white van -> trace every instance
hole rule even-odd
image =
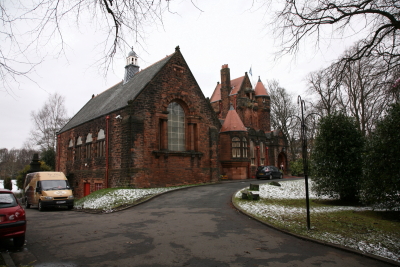
[[[36,172],[27,174],[24,185],[25,199],[25,207],[30,208],[32,204],[37,206],[39,211],[43,211],[47,207],[62,206],[66,206],[70,209],[72,209],[74,204],[74,198],[72,190],[66,177],[62,172]]]

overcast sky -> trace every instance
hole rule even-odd
[[[170,9],[177,13],[164,13],[163,25],[153,25],[146,28],[147,35],[144,42],[133,43],[134,50],[139,56],[139,66],[145,68],[175,51],[175,47],[179,45],[182,53],[205,96],[210,97],[220,77],[220,69],[223,64],[229,64],[232,79],[242,76],[252,68],[251,80],[254,84],[260,76],[265,85],[268,80],[275,79],[293,95],[305,95],[306,84],[304,78],[310,72],[326,67],[345,50],[346,44],[340,40],[323,40],[319,49],[315,50],[313,41],[297,55],[297,59],[289,55],[278,61],[274,60],[276,52],[279,48],[279,41],[273,39],[273,29],[267,26],[272,12],[264,7],[252,6],[251,1],[239,1],[226,0],[222,1],[199,1],[198,6],[203,12],[199,11],[188,1],[172,1]],[[44,49],[46,54],[45,60],[31,77],[33,81],[25,80],[20,82],[11,93],[0,91],[0,103],[2,118],[0,126],[0,148],[20,148],[29,136],[29,132],[32,127],[30,113],[40,109],[50,94],[57,93],[66,97],[65,106],[71,118],[91,98],[92,94],[99,94],[122,80],[124,76],[125,59],[130,50],[117,54],[111,71],[104,78],[103,71],[95,64],[102,50],[98,47],[100,32],[95,32],[91,25],[82,25],[78,31],[73,26],[64,33],[64,41],[68,44],[64,49],[65,54],[55,57],[53,52],[58,50],[50,45]]]

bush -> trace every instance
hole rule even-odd
[[[367,139],[364,157],[364,180],[362,184],[362,200],[369,204],[382,204],[387,208],[391,209],[400,206],[400,104],[396,104],[389,109],[386,117],[379,121],[373,134]]]
[[[301,158],[295,161],[291,162],[290,163],[291,174],[294,176],[303,176],[304,174],[303,163],[303,159]]]
[[[44,163],[50,167],[51,167],[51,170],[55,170],[55,160],[56,154],[54,149],[52,148],[49,149],[44,151],[43,151],[40,156],[40,160],[44,162]]]
[[[318,133],[316,137],[312,156],[313,176],[313,189],[319,195],[327,195],[333,197],[339,196],[340,199],[346,201],[357,201],[359,196],[360,182],[362,175],[362,162],[363,138],[354,119],[341,113],[337,113],[332,115],[322,118],[319,125]]]
[[[20,171],[17,177],[17,184],[18,188],[24,189],[23,186],[25,181],[26,175],[28,172],[29,174],[30,166],[31,165],[26,165],[23,170]],[[52,170],[51,167],[50,167],[43,162],[41,161],[39,161],[41,165],[40,166],[40,171],[50,171]]]

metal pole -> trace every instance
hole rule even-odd
[[[301,129],[302,149],[303,163],[303,167],[305,178],[306,201],[307,219],[307,229],[310,230],[310,217],[309,198],[308,177],[308,170],[307,149],[307,142],[306,129],[304,115],[303,108],[305,111],[305,102],[301,98],[299,94],[298,99],[298,105],[300,102],[301,108],[301,116],[302,114],[301,121]]]

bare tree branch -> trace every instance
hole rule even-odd
[[[56,93],[50,96],[42,108],[38,112],[32,111],[31,113],[31,117],[33,124],[33,128],[30,133],[30,138],[29,140],[33,147],[34,146],[39,147],[41,151],[45,151],[51,149],[55,151],[56,147],[56,133],[66,124],[69,119],[64,105],[64,97]]]
[[[71,21],[75,20],[77,29],[89,16],[92,23],[100,25],[107,30],[101,43],[104,47],[104,57],[98,61],[104,68],[105,75],[110,67],[117,51],[125,51],[132,46],[132,42],[141,43],[144,39],[144,28],[148,25],[162,23],[164,11],[169,11],[169,0],[124,0],[120,1],[106,0],[73,0],[67,1],[53,0],[20,1],[0,1],[0,52],[0,75],[1,83],[0,90],[8,92],[12,91],[13,85],[21,77],[29,77],[29,75],[44,58],[40,53],[49,43],[57,41],[58,47],[56,54],[63,54],[66,43],[64,37],[65,31]],[[39,59],[35,62],[30,62],[32,53],[37,54]]]
[[[360,33],[352,27],[363,28],[366,32],[359,43],[359,47],[351,53],[341,59],[343,62],[348,63],[360,60],[365,57],[376,56],[383,57],[386,63],[385,71],[390,71],[396,68],[400,65],[399,37],[400,29],[400,2],[392,0],[346,0],[342,1],[336,0],[303,0],[299,1],[293,0],[286,0],[284,6],[276,15],[273,24],[278,30],[276,33],[281,40],[282,48],[278,54],[296,54],[299,50],[300,46],[304,40],[311,38],[318,45],[322,38],[321,33],[324,29],[332,32],[331,38],[344,38],[354,33]]]

